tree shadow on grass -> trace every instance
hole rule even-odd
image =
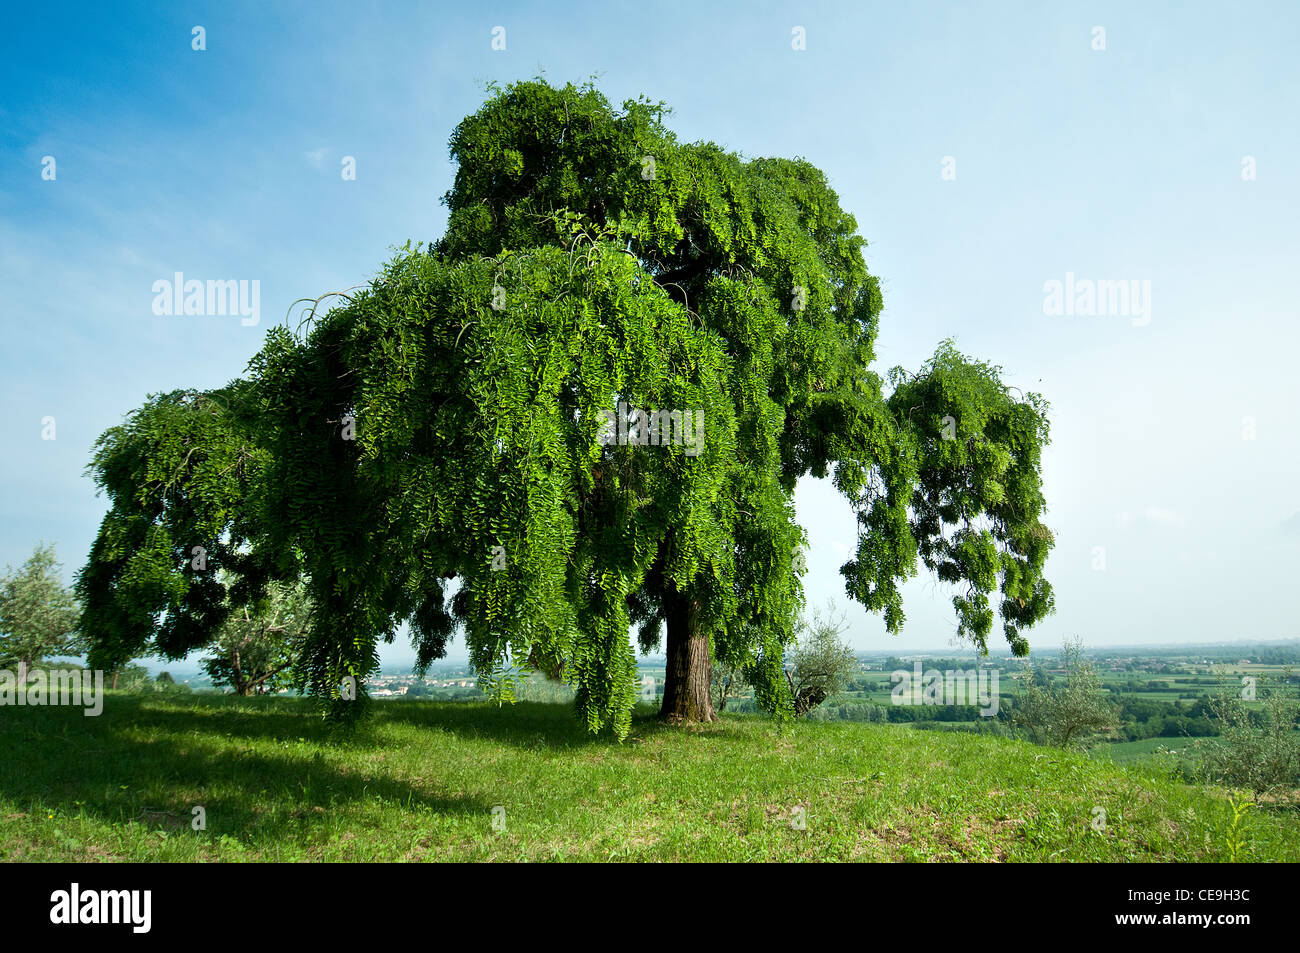
[[[571,704],[561,703],[520,702],[501,705],[489,702],[392,701],[376,704],[375,725],[390,724],[411,726],[449,733],[458,738],[469,740],[488,740],[525,748],[569,749],[617,745],[617,741],[609,730],[594,735],[580,723]]]
[[[375,736],[387,725],[403,725],[449,733],[459,738],[489,740],[525,748],[569,749],[619,744],[609,728],[593,735],[579,720],[571,703],[518,702],[499,706],[489,701],[371,700],[369,714],[352,727],[331,726],[322,719],[312,700],[298,697],[246,697],[207,695],[109,695],[104,712],[140,730],[176,731],[178,719],[191,720],[195,730],[251,740],[302,741],[343,749],[379,747],[384,743]],[[634,716],[633,733],[640,736],[662,728],[647,705]]]
[[[375,722],[410,725],[451,733],[459,738],[489,740],[523,748],[564,750],[635,745],[662,734],[679,735],[696,731],[729,741],[741,741],[739,734],[726,729],[725,723],[685,728],[667,725],[658,719],[657,710],[643,704],[634,711],[629,735],[621,744],[609,728],[592,734],[578,718],[571,703],[520,702],[498,706],[489,702],[440,702],[402,701],[377,704]]]
[[[230,740],[275,737],[291,743],[303,738],[301,719],[285,712],[265,712],[266,722],[253,733],[241,732],[216,740],[212,733],[223,721],[210,722],[184,711],[151,711],[148,706],[122,706],[116,711],[89,718],[72,708],[0,709],[0,793],[16,805],[91,817],[117,824],[140,824],[152,828],[189,830],[194,806],[204,807],[209,835],[226,834],[263,843],[285,838],[300,842],[305,831],[328,827],[331,811],[381,801],[414,813],[487,817],[492,806],[479,797],[440,790],[436,777],[415,784],[396,779],[366,765],[340,765],[311,745],[296,752],[274,753],[231,747]]]
[[[596,735],[586,730],[569,704],[526,702],[502,706],[477,702],[376,701],[371,716],[352,731],[331,729],[306,699],[112,694],[106,698],[102,716],[86,717],[79,708],[0,709],[0,793],[19,803],[39,803],[73,814],[83,811],[118,822],[141,819],[176,828],[196,803],[206,807],[211,828],[255,834],[272,833],[291,821],[300,824],[330,805],[379,799],[441,814],[475,814],[491,810],[486,801],[438,792],[436,768],[429,778],[407,784],[360,765],[354,770],[336,763],[352,754],[381,753],[388,742],[383,736],[385,726],[407,726],[450,734],[463,741],[485,740],[523,751],[628,750],[665,733],[678,738],[696,730],[726,744],[742,743],[742,734],[717,725],[681,729],[659,723],[650,705],[638,706],[629,737],[621,744],[608,729]],[[202,792],[223,786],[248,793],[223,801]],[[291,750],[268,753],[266,742],[281,743]]]

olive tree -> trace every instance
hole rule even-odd
[[[312,606],[304,584],[271,583],[268,587],[266,597],[259,602],[235,607],[225,620],[211,646],[209,657],[204,660],[204,670],[216,687],[228,686],[237,695],[267,694],[291,682],[291,670],[298,660],[303,637],[310,624]]]
[[[823,610],[814,609],[810,618],[801,621],[798,627],[797,645],[791,655],[792,665],[785,671],[796,715],[804,715],[820,705],[829,697],[843,690],[850,674],[856,669],[856,658],[852,650],[840,637],[847,628],[847,616],[843,613],[836,614],[832,603]]]
[[[60,579],[60,568],[53,545],[38,544],[28,559],[16,570],[9,566],[0,581],[0,669],[21,665],[29,669],[52,656],[79,654],[80,649],[79,626],[79,609],[74,595]]]
[[[1085,747],[1100,734],[1111,732],[1116,726],[1116,715],[1113,707],[1106,698],[1094,665],[1085,657],[1081,639],[1076,637],[1065,641],[1061,651],[1063,678],[1053,681],[1039,668],[1023,673],[1012,719],[1014,724],[1025,729],[1036,743],[1067,747]]]

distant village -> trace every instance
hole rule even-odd
[[[1247,646],[1102,648],[1087,652],[1099,672],[1113,677],[1174,676],[1211,678],[1230,672],[1240,672],[1291,664],[1300,667],[1300,647],[1293,643]],[[856,678],[849,691],[866,689],[871,675],[911,668],[918,661],[930,667],[953,668],[999,669],[1007,677],[1027,668],[1040,666],[1052,673],[1061,671],[1055,649],[1022,660],[996,651],[983,658],[939,652],[899,653],[857,652]],[[422,677],[411,672],[389,671],[370,676],[366,681],[368,695],[376,699],[415,698],[467,700],[479,697],[476,675],[467,663],[434,666]],[[569,688],[535,673],[522,688],[519,698],[562,701],[569,697]],[[657,687],[663,684],[664,661],[661,655],[639,659],[641,675],[655,677]],[[211,682],[201,673],[175,680],[197,691],[212,690]],[[282,689],[275,694],[297,694],[291,689]]]
[[[413,674],[386,675],[382,674],[367,679],[367,686],[370,696],[377,698],[403,696],[410,694],[425,694],[418,689],[434,690],[441,689],[474,689],[476,685],[476,678],[469,674],[446,677],[420,677]]]

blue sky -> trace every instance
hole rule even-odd
[[[684,140],[709,139],[749,156],[803,156],[824,170],[868,241],[867,260],[886,291],[878,369],[916,367],[949,335],[964,352],[1002,364],[1011,384],[1043,393],[1052,404],[1053,443],[1044,462],[1059,612],[1030,635],[1037,648],[1077,633],[1088,645],[1300,636],[1290,604],[1300,546],[1296,271],[1300,201],[1300,72],[1294,52],[1300,20],[1297,4],[729,4],[578,4],[81,4],[7,11],[0,37],[0,319],[5,357],[0,382],[0,563],[20,563],[39,539],[56,543],[68,577],[84,559],[106,506],[83,473],[94,438],[153,392],[220,385],[238,374],[294,300],[366,281],[398,243],[438,238],[447,218],[438,198],[452,184],[446,142],[456,123],[480,105],[487,80],[596,81],[613,102],[644,94],[672,105],[670,124]],[[855,539],[851,514],[829,486],[807,481],[796,500],[811,537],[809,601],[845,600],[837,568]],[[904,635],[887,637],[879,620],[848,604],[856,648],[942,648],[955,630],[948,588],[923,576],[908,584]],[[189,277],[260,280],[262,318],[155,316],[153,283],[181,271]],[[1073,279],[1150,282],[1147,315],[1047,315],[1045,283]],[[385,650],[388,664],[411,658],[404,644]],[[356,180],[341,178],[342,157],[355,157]],[[492,50],[493,27],[505,26],[506,50]],[[191,49],[194,26],[205,28],[206,50]],[[792,49],[793,28],[803,26],[807,49]],[[55,418],[55,440],[43,439],[43,418]]]

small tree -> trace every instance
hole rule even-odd
[[[711,692],[715,709],[719,712],[725,710],[728,699],[742,697],[750,688],[744,676],[743,667],[726,661],[714,663],[711,675]]]
[[[1100,680],[1092,663],[1084,659],[1082,641],[1077,638],[1065,640],[1061,650],[1064,678],[1044,684],[1037,668],[1021,675],[1021,690],[1016,700],[1013,723],[1026,729],[1035,743],[1067,747],[1086,747],[1098,734],[1113,731],[1117,722],[1113,708],[1102,696]]]
[[[147,669],[143,666],[136,663],[127,663],[112,671],[111,685],[113,689],[128,692],[140,692],[151,686],[152,680]]]
[[[840,634],[847,629],[847,616],[842,612],[836,617],[833,603],[829,603],[824,611],[814,609],[809,619],[801,619],[797,629],[798,643],[789,660],[794,664],[785,671],[796,715],[805,715],[835,693],[842,691],[856,664],[856,659],[850,647],[840,639]]]
[[[60,567],[52,545],[38,544],[29,558],[17,572],[9,566],[0,582],[0,668],[23,664],[29,669],[51,656],[78,654],[81,650],[77,635],[79,611],[75,596],[59,579]]]
[[[204,661],[204,669],[216,687],[228,686],[237,694],[243,696],[268,693],[288,682],[288,673],[301,654],[302,639],[307,630],[312,612],[312,603],[304,585],[271,583],[265,600],[259,604],[241,606],[232,612],[220,630],[213,646],[213,655]]]
[[[1287,688],[1292,671],[1288,668],[1283,671],[1281,685],[1262,685],[1261,709],[1252,716],[1241,691],[1229,691],[1225,683],[1210,706],[1212,719],[1220,728],[1220,737],[1215,741],[1201,741],[1197,743],[1202,756],[1201,770],[1207,781],[1251,790],[1257,799],[1262,795],[1300,788],[1300,737],[1295,730],[1300,702],[1290,696]]]

